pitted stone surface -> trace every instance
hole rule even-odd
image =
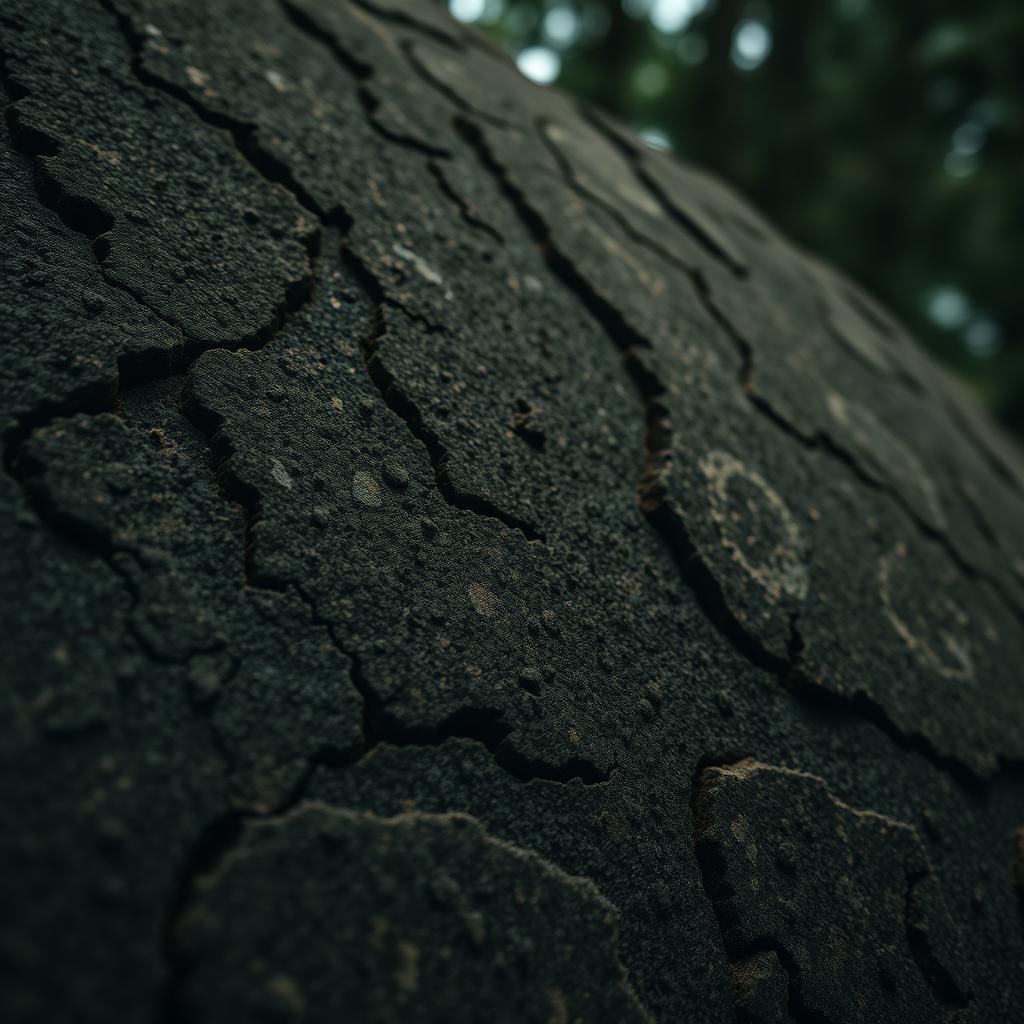
[[[468,816],[411,813],[387,819],[312,804],[286,817],[251,826],[217,872],[199,879],[180,924],[185,955],[195,962],[181,999],[192,1021],[254,1019],[266,1016],[312,1020],[443,1021],[460,1015],[469,992],[474,994],[475,1013],[495,1021],[606,1020],[643,1023],[650,1019],[639,1003],[618,960],[615,910],[590,882],[566,875],[534,854],[490,837]]]
[[[776,969],[780,962],[789,976],[791,1015],[838,1022],[946,1019],[953,1010],[959,1020],[973,1019],[973,1014],[956,1012],[970,1005],[970,995],[958,973],[959,941],[919,838],[912,827],[874,812],[853,809],[832,797],[821,778],[749,760],[701,772],[694,797],[695,835],[706,890],[715,907],[727,952],[745,960],[747,950],[769,947],[776,952]],[[741,1000],[769,998],[747,993],[771,983],[765,980],[736,987]],[[740,969],[750,975],[750,963]]]
[[[511,62],[431,3],[382,0],[7,0],[0,12],[0,179],[2,503],[0,793],[10,824],[0,848],[0,1016],[11,1021],[188,1020],[230,1016],[336,1020],[342,995],[368,1019],[662,1021],[972,1019],[1015,1021],[1024,1002],[1019,870],[1007,885],[1007,840],[1020,825],[1024,471],[1019,455],[855,285],[800,253],[722,184],[647,148],[604,117],[523,80]],[[736,883],[760,880],[732,919],[694,851],[693,805],[700,853],[712,835]],[[782,815],[815,840],[797,885],[767,853]],[[742,842],[714,816],[734,802],[748,821]],[[709,769],[747,754],[793,769]],[[842,954],[876,940],[884,970]]]

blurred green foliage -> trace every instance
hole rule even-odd
[[[532,78],[557,84],[617,113],[649,139],[725,176],[800,244],[830,259],[881,297],[937,356],[976,389],[996,416],[1017,433],[1024,433],[1024,288],[1017,278],[1024,269],[1024,166],[1024,0],[512,0],[447,0],[454,15],[491,31]]]

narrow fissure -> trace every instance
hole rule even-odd
[[[1011,612],[1019,618],[1024,618],[1024,610],[1014,600],[1001,581],[969,562],[945,533],[937,529],[921,518],[898,489],[880,480],[861,467],[858,461],[825,431],[820,429],[810,434],[801,431],[773,408],[769,401],[753,389],[753,354],[751,346],[736,330],[714,301],[708,284],[701,272],[695,272],[694,279],[706,309],[720,327],[733,341],[741,357],[741,368],[738,375],[740,386],[753,407],[778,429],[808,450],[820,451],[841,463],[861,482],[872,489],[889,497],[923,535],[938,544],[963,574],[969,578],[983,580],[991,585]]]
[[[443,169],[435,159],[426,159],[426,165],[427,169],[436,182],[441,192],[457,207],[462,221],[475,230],[485,233],[494,241],[500,245],[504,245],[504,240],[499,232],[495,228],[475,214],[465,199],[454,190],[444,173]]]
[[[792,955],[779,943],[767,937],[759,938],[739,949],[730,949],[725,943],[725,932],[739,923],[729,912],[729,898],[734,894],[725,879],[726,869],[720,850],[716,845],[702,838],[705,828],[705,809],[702,801],[703,795],[702,776],[710,768],[727,766],[738,762],[731,758],[714,760],[705,758],[698,764],[691,783],[690,808],[694,858],[701,889],[718,925],[724,952],[730,967],[748,960],[759,953],[774,952],[787,977],[787,1013],[796,1024],[831,1024],[828,1018],[804,1004],[800,980],[800,970]],[[737,1024],[744,1024],[745,1018],[737,1011]]]
[[[720,262],[738,278],[748,276],[748,269],[734,259],[691,217],[674,203],[659,185],[643,170],[636,152],[632,150],[589,109],[586,104],[580,104],[580,110],[584,119],[624,156],[638,178],[666,212],[710,255]]]
[[[478,128],[461,117],[455,117],[456,127],[476,153],[481,163],[491,174],[530,232],[556,278],[582,302],[621,354],[623,363],[643,406],[646,428],[644,463],[637,485],[637,499],[640,510],[670,551],[683,579],[712,623],[728,642],[761,667],[776,674],[787,666],[764,650],[745,633],[725,604],[720,588],[710,571],[702,562],[684,528],[663,501],[658,482],[671,455],[672,428],[662,399],[664,388],[641,354],[650,352],[650,344],[629,326],[619,312],[593,290],[571,263],[552,243],[543,221],[509,180],[488,149]]]
[[[929,872],[921,871],[907,875],[907,888],[905,910],[905,923],[907,940],[914,959],[925,980],[939,1001],[953,1007],[964,1008],[973,1000],[971,994],[963,992],[950,972],[938,959],[932,950],[927,923],[915,901],[915,890],[920,883],[931,877]]]
[[[802,432],[777,411],[766,398],[755,391],[753,383],[754,363],[752,346],[737,330],[716,302],[706,276],[698,269],[684,263],[667,250],[633,227],[619,211],[607,204],[578,181],[563,156],[549,140],[541,125],[537,132],[571,188],[586,201],[595,205],[609,216],[631,240],[687,275],[701,304],[712,319],[732,342],[740,359],[738,381],[742,391],[755,410],[767,418],[774,426],[809,450],[820,451],[842,463],[865,485],[888,496],[923,534],[940,545],[962,573],[973,579],[983,579],[995,588],[1003,602],[1016,617],[1024,619],[1024,610],[1001,581],[967,560],[947,536],[922,519],[897,488],[879,479],[863,468],[855,458],[825,431],[820,429],[811,434]],[[652,193],[663,210],[674,216],[675,208],[631,159],[638,177]],[[613,140],[621,150],[622,145]]]
[[[271,153],[259,146],[256,126],[211,109],[202,103],[186,88],[164,79],[148,70],[143,63],[145,39],[134,27],[130,17],[120,12],[113,0],[99,0],[100,5],[113,17],[126,44],[130,57],[131,72],[143,86],[155,89],[188,106],[201,121],[228,132],[241,156],[268,182],[280,185],[294,197],[296,201],[320,222],[344,220],[339,211],[325,211],[295,177],[289,168]]]
[[[140,58],[142,40],[111,0],[98,1],[116,20],[132,56],[131,67],[141,83],[187,104],[201,120],[228,132],[239,152],[267,182],[283,186],[318,221],[318,231],[308,242],[310,269],[307,279],[286,297],[285,312],[260,334],[231,345],[205,345],[189,337],[175,353],[160,352],[120,357],[118,383],[107,393],[90,397],[88,411],[113,411],[119,394],[166,376],[187,372],[205,350],[247,348],[259,350],[284,329],[287,319],[306,308],[314,292],[316,262],[326,229],[335,228],[339,245],[352,221],[340,207],[325,213],[288,170],[255,143],[255,127],[208,110],[188,93],[145,71]],[[311,759],[310,771],[290,800],[299,801],[316,766],[350,764],[379,741],[397,745],[436,744],[455,736],[478,740],[492,753],[499,765],[519,779],[542,778],[565,782],[577,778],[589,785],[607,781],[608,776],[589,763],[578,759],[556,765],[533,762],[514,751],[504,742],[512,728],[489,714],[468,709],[433,730],[401,730],[388,722],[362,672],[358,657],[340,645],[327,623],[317,617],[308,596],[295,588],[310,609],[315,624],[327,627],[338,649],[353,665],[353,682],[363,697],[367,741],[354,753],[325,748]],[[252,533],[262,514],[259,491],[230,473],[231,448],[218,420],[186,393],[181,412],[207,440],[211,456],[211,469],[226,500],[242,509],[245,521],[244,565],[246,582],[252,587],[282,591],[294,586],[289,581],[270,578],[256,567]],[[368,371],[384,398],[426,448],[443,497],[454,507],[497,520],[523,534],[528,541],[543,541],[543,535],[534,527],[500,511],[478,496],[458,494],[443,471],[447,453],[419,416],[372,353],[373,331],[363,348]],[[70,204],[56,184],[48,195],[50,206],[68,227],[96,242],[113,224],[113,216],[86,201]],[[5,453],[8,469],[16,465],[18,448],[33,430],[59,415],[69,415],[88,410],[78,403],[65,402],[23,424],[16,441]],[[376,293],[379,309],[387,302],[382,291],[364,267],[350,256],[348,260],[363,286]],[[88,542],[102,554],[109,542],[107,538],[89,537]],[[347,66],[358,76],[368,77],[371,69]],[[43,152],[56,151],[56,143],[42,139]],[[81,544],[83,540],[76,532],[71,539]]]
[[[449,154],[443,147],[435,146],[418,139],[391,131],[374,116],[380,104],[365,85],[374,75],[374,67],[361,61],[341,46],[333,34],[322,29],[304,10],[287,0],[279,0],[283,14],[296,29],[330,52],[338,62],[354,79],[358,98],[369,127],[380,136],[390,142],[418,152],[428,157],[443,157]]]
[[[383,8],[370,0],[351,0],[355,5],[363,9],[382,21],[389,22],[405,28],[414,30],[430,37],[450,47],[462,48],[461,40],[454,39],[449,35],[426,22],[418,20],[415,16],[402,11]]]
[[[367,372],[386,405],[404,422],[412,435],[423,445],[434,473],[437,488],[445,502],[453,508],[495,520],[523,535],[527,542],[545,542],[545,535],[535,524],[515,516],[499,508],[481,495],[464,492],[456,488],[447,470],[448,452],[438,436],[428,427],[412,399],[402,390],[397,381],[380,359],[378,350],[386,331],[386,312],[389,302],[384,291],[370,270],[351,250],[344,249],[343,262],[358,280],[374,306],[373,320],[361,346]]]
[[[214,819],[202,828],[183,860],[160,926],[160,941],[166,972],[160,992],[155,1020],[157,1024],[182,1024],[189,1019],[183,999],[183,989],[192,965],[191,961],[179,944],[176,930],[186,910],[189,898],[198,879],[214,871],[236,846],[241,836],[246,816],[239,812],[229,812]]]
[[[673,515],[659,495],[657,481],[671,449],[671,425],[660,399],[665,390],[641,357],[651,349],[648,342],[625,323],[622,315],[597,294],[563,254],[553,245],[541,217],[510,181],[487,147],[480,129],[457,114],[454,123],[535,239],[552,272],[586,306],[621,353],[627,371],[641,399],[647,426],[643,469],[638,484],[638,500],[641,510],[670,553],[685,585],[690,589],[703,613],[722,637],[751,663],[777,677],[786,687],[812,704],[841,707],[869,721],[900,746],[920,754],[934,766],[953,775],[958,782],[974,788],[985,782],[958,760],[940,755],[923,735],[902,733],[880,706],[863,695],[838,695],[808,680],[799,669],[799,657],[804,645],[795,620],[791,620],[788,657],[784,659],[772,654],[746,632],[729,609],[718,581],[701,558],[678,516]]]

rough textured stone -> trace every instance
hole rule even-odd
[[[6,0],[0,13],[0,267],[1,537],[8,560],[0,577],[0,796],[9,821],[0,850],[0,1015],[5,1021],[228,1020],[846,1021],[1019,1020],[1024,994],[1020,845],[1024,635],[1024,461],[989,422],[855,285],[796,250],[723,184],[644,147],[619,126],[521,78],[510,62],[426,0]]]

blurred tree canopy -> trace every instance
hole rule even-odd
[[[447,0],[453,15],[491,31],[531,78],[561,86],[616,113],[655,145],[668,147],[730,180],[799,243],[833,261],[883,299],[943,362],[964,377],[1004,425],[1024,435],[1024,288],[1018,280],[1024,249],[1024,0],[600,0]]]

